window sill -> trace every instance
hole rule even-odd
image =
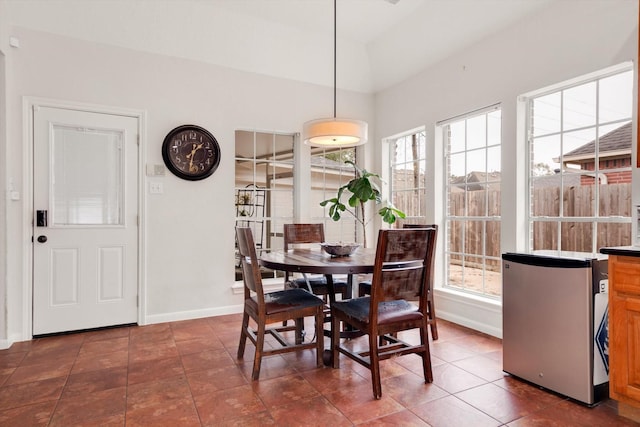
[[[263,282],[263,290],[266,292],[270,292],[284,289],[283,288],[283,278],[271,278],[267,279],[263,279],[262,284]],[[235,281],[232,287],[232,295],[242,295],[244,292],[244,285],[242,281]]]
[[[434,291],[436,316],[443,319],[478,331],[498,338],[502,338],[502,305],[501,300],[496,300],[445,288],[436,288]]]

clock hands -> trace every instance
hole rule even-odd
[[[189,166],[189,171],[192,172],[197,172],[198,169],[196,165],[195,169],[193,165],[193,160],[195,156],[195,153],[200,149],[201,149],[204,144],[204,143],[197,144],[193,143],[192,145],[192,149],[191,153],[186,156],[186,158],[190,159]]]

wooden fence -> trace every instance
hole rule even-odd
[[[594,215],[595,186],[591,185],[565,187],[560,198],[560,187],[547,187],[533,190],[533,212],[535,216],[548,216],[551,222],[535,221],[533,229],[534,249],[557,249],[558,235],[561,234],[562,250],[570,251],[592,252],[592,242],[593,232],[597,232],[597,247],[631,245],[631,223],[600,223],[594,228],[592,222],[564,222],[559,230],[555,219],[559,217],[561,201],[563,205],[563,217],[588,217]],[[438,238],[448,238],[450,252],[466,252],[465,265],[481,265],[483,260],[479,257],[483,254],[490,257],[500,258],[501,254],[500,241],[501,223],[499,219],[451,221],[448,236],[442,235]],[[513,213],[501,211],[501,190],[489,190],[485,191],[470,191],[451,194],[449,211],[451,216],[481,217],[486,216],[504,217]],[[599,216],[631,217],[631,183],[599,185]],[[489,259],[486,266],[491,270],[500,271],[500,259]],[[394,203],[402,208],[411,207],[411,200],[394,199]],[[460,262],[462,257],[452,255],[451,263]]]
[[[562,223],[559,231],[556,222],[547,222],[539,221],[534,224],[533,234],[534,248],[539,249],[548,249],[557,248],[558,234],[561,238],[562,250],[585,252],[592,252],[593,232],[597,233],[597,249],[606,246],[622,246],[631,244],[631,223],[600,223],[594,228],[592,222],[568,222]],[[563,217],[589,217],[595,215],[595,208],[596,186],[590,185],[565,187],[560,198],[560,188],[554,187],[538,189],[534,191],[534,201],[533,208],[535,216],[547,216],[553,219],[559,216],[561,199],[563,204]],[[632,191],[630,183],[598,185],[599,197],[598,204],[599,216],[626,217],[631,217]]]

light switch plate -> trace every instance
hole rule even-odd
[[[163,192],[163,184],[160,182],[150,182],[149,185],[149,193],[152,194],[162,194]]]

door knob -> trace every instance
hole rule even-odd
[[[47,236],[43,235],[41,235],[37,237],[37,241],[40,243],[45,243],[47,240]]]

